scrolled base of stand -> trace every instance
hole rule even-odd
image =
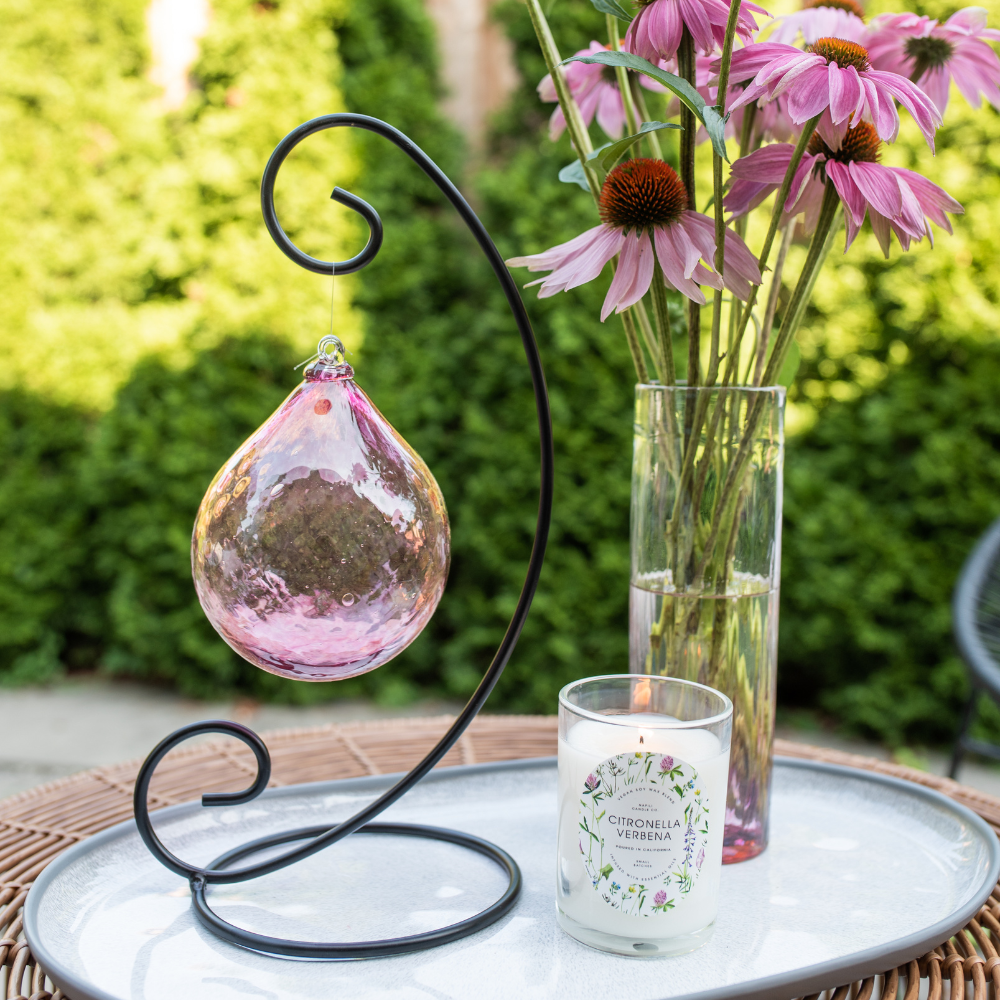
[[[567,934],[583,944],[600,951],[640,958],[656,958],[685,954],[700,948],[710,940],[714,931],[714,922],[695,932],[664,939],[645,939],[638,942],[635,938],[610,934],[583,925],[566,914],[557,906],[557,920],[560,926]]]
[[[488,841],[450,829],[410,824],[373,823],[360,828],[355,834],[376,834],[419,837],[451,843],[477,852],[493,860],[507,873],[509,882],[506,890],[495,903],[466,920],[425,933],[384,940],[337,943],[296,941],[257,934],[229,923],[212,910],[206,897],[206,883],[198,877],[190,880],[194,906],[198,920],[215,935],[239,947],[270,956],[310,960],[351,960],[398,955],[433,948],[468,936],[493,924],[511,909],[519,893],[522,881],[519,866],[509,854]],[[218,870],[258,852],[284,844],[313,838],[328,831],[329,825],[287,831],[249,842],[215,859],[209,867]]]

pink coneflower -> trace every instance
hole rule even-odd
[[[825,180],[833,184],[844,206],[847,236],[845,250],[850,247],[867,214],[884,254],[889,255],[890,230],[895,233],[904,251],[927,235],[933,245],[933,238],[928,219],[949,232],[953,230],[945,212],[962,213],[963,207],[942,189],[915,172],[902,168],[882,166],[878,161],[881,142],[873,126],[863,123],[847,133],[839,149],[832,150],[816,131],[797,170],[783,210],[790,215],[805,211],[807,231],[815,226],[823,196]],[[736,216],[745,214],[780,186],[793,151],[791,144],[775,144],[760,149],[734,163],[732,173],[736,179],[723,205]]]
[[[716,102],[717,86],[717,69],[718,57],[697,54],[695,60],[695,72],[694,87],[707,103],[713,106]],[[666,106],[665,118],[669,119],[681,114],[681,101],[672,94]],[[676,58],[669,60],[661,60],[660,67],[675,75],[679,74]],[[699,145],[710,137],[704,127],[699,124],[696,141]],[[725,134],[727,139],[734,136],[732,122],[727,121]],[[742,90],[731,90],[731,94],[738,95]]]
[[[742,85],[749,81],[784,49],[770,47],[765,43],[757,43],[738,50],[734,55],[730,78],[731,84],[727,98],[727,109],[732,110],[726,120],[726,138],[738,138],[742,135],[744,106],[732,108],[745,91]],[[758,101],[751,138],[752,143],[770,140],[785,141],[798,131],[788,116],[786,94],[772,100],[765,98]],[[717,104],[717,87],[721,58],[717,55],[711,58],[698,56],[696,87],[709,104]],[[701,142],[708,137],[704,128],[700,126],[697,141]],[[668,117],[673,109],[672,104],[668,109]]]
[[[783,97],[759,107],[755,119],[752,141],[774,139],[784,142],[792,133],[792,126],[785,113]],[[717,104],[717,81],[720,56],[712,57],[698,54],[696,58],[695,88],[709,105]],[[725,129],[725,139],[739,138],[742,133],[743,107],[727,118]],[[668,102],[665,114],[667,120],[680,114],[680,100],[673,96]],[[695,143],[700,144],[709,139],[708,132],[699,124]],[[661,68],[677,75],[676,60],[661,61]],[[730,103],[743,93],[743,88],[737,85],[730,88],[729,93]],[[756,70],[744,79],[752,78]]]
[[[943,116],[946,109],[952,79],[972,107],[979,109],[982,95],[995,107],[1000,109],[1000,61],[988,42],[1000,40],[1000,32],[986,27],[986,11],[976,6],[957,11],[943,25],[929,18],[910,14],[882,15],[874,20],[868,45],[872,62],[878,69],[898,73],[914,81],[928,95]]]
[[[873,122],[880,138],[893,142],[898,134],[899,120],[893,100],[898,100],[911,113],[932,149],[934,133],[942,119],[933,103],[917,86],[898,74],[871,69],[867,48],[855,42],[833,38],[820,38],[805,52],[791,46],[771,43],[749,46],[733,55],[733,82],[746,77],[747,70],[767,56],[771,58],[758,71],[744,93],[730,107],[737,108],[764,97],[771,100],[783,93],[787,94],[789,116],[794,124],[800,125],[827,111],[838,136],[825,135],[835,145],[842,132],[863,120]],[[766,48],[766,53],[754,52]]]
[[[856,0],[805,0],[800,11],[774,19],[774,28],[767,33],[767,41],[774,43],[794,43],[800,33],[806,44],[814,44],[819,38],[832,37],[864,43],[867,30],[864,23],[864,10]]]
[[[695,61],[695,74],[694,87],[709,105],[715,105],[717,92],[717,66],[719,58],[697,53]],[[676,96],[670,95],[664,117],[668,119],[678,116],[681,110],[681,102]],[[663,60],[660,64],[666,71],[677,75],[679,72],[676,58],[669,60]],[[734,126],[732,119],[728,119],[725,128],[725,137],[729,139],[739,135]],[[696,143],[700,144],[710,138],[703,125],[698,125]],[[733,99],[742,93],[742,88],[730,88],[730,94]]]
[[[680,44],[684,27],[688,28],[697,51],[708,55],[723,44],[730,4],[724,0],[638,0],[640,9],[627,30],[622,46],[624,50],[655,63],[660,59],[668,60],[674,57]],[[745,44],[749,43],[758,26],[751,13],[768,16],[767,11],[748,0],[743,0],[736,27],[737,35]]]
[[[602,187],[599,207],[602,223],[568,242],[539,254],[508,259],[510,267],[526,266],[532,271],[552,271],[547,277],[529,284],[540,284],[540,299],[578,286],[596,278],[610,260],[620,253],[619,263],[601,312],[602,323],[612,311],[621,312],[640,300],[652,284],[655,260],[661,265],[665,284],[700,304],[707,300],[698,285],[728,288],[745,301],[752,283],[761,283],[757,262],[738,235],[727,230],[723,279],[709,267],[715,253],[714,222],[706,216],[687,209],[686,188],[671,166],[659,160],[639,158],[623,162],[609,172]]]
[[[801,131],[801,127],[796,127],[789,117],[787,109],[787,101],[783,95],[773,100],[763,103],[759,102],[752,129],[751,144],[770,140],[784,142]],[[745,107],[739,107],[727,118],[727,137],[739,138],[742,134]],[[735,100],[739,92],[731,88],[730,99]]]
[[[621,138],[626,122],[626,116],[614,69],[608,66],[571,62],[563,66],[571,94],[580,108],[585,124],[589,127],[595,116],[601,129],[612,139]],[[550,119],[549,134],[552,141],[556,141],[567,127],[562,107],[557,107]],[[558,102],[557,94],[550,75],[546,75],[538,84],[537,91],[541,100],[547,103]],[[638,81],[645,89],[664,94],[667,88],[641,73]],[[575,52],[574,56],[584,56],[606,51],[608,47],[596,41],[591,41],[589,48]],[[672,66],[669,72],[676,72]]]
[[[590,125],[595,116],[601,129],[611,138],[616,139],[622,136],[626,119],[622,99],[617,84],[613,68],[600,65],[572,62],[565,65],[563,69],[571,94],[579,106],[586,125]],[[557,107],[550,119],[549,130],[550,139],[554,141],[560,137],[566,127],[566,121],[561,107]],[[537,91],[541,100],[550,103],[558,101],[555,86],[549,74],[538,83]],[[589,48],[575,52],[576,56],[588,55],[607,51],[607,47],[596,41],[591,41]]]

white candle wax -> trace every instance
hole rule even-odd
[[[562,912],[579,924],[604,933],[643,940],[668,939],[697,932],[711,924],[717,915],[730,750],[710,730],[664,728],[667,717],[639,713],[614,717],[615,723],[576,719],[558,746],[559,780],[559,813],[557,899]],[[613,765],[595,772],[608,758],[617,758]]]

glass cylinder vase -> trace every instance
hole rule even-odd
[[[631,526],[630,672],[681,678],[722,690],[733,702],[732,748],[723,845],[723,863],[743,861],[760,854],[767,845],[775,702],[782,513],[784,388],[692,388],[651,384],[636,386]]]

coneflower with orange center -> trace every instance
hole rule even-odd
[[[881,15],[873,21],[870,42],[872,63],[877,69],[895,72],[914,80],[944,115],[948,102],[950,86],[952,80],[972,107],[980,108],[982,95],[1000,111],[1000,62],[990,43],[1000,41],[1000,30],[987,28],[987,13],[982,7],[969,7],[958,11],[942,24],[927,17],[914,14]]]
[[[866,15],[861,4],[855,0],[804,0],[802,7],[803,10],[825,9],[835,9],[850,13],[862,21]]]
[[[790,44],[795,42],[800,34],[804,42],[809,46],[824,37],[832,37],[859,42],[865,41],[867,31],[864,21],[865,13],[861,4],[855,0],[803,0],[802,9],[792,14],[776,18],[774,24],[767,37],[769,42]]]
[[[911,113],[933,151],[934,133],[941,123],[941,116],[934,104],[914,83],[896,73],[872,69],[868,50],[858,42],[842,38],[822,37],[815,40],[806,52],[786,44],[767,42],[746,47],[733,54],[732,77],[735,83],[746,79],[754,72],[752,82],[730,107],[734,109],[762,99],[769,101],[785,94],[789,116],[795,124],[800,125],[822,115],[820,127],[831,147],[838,145],[847,129],[865,121],[872,123],[881,139],[892,143],[898,134],[899,118],[895,106],[896,99]]]
[[[640,300],[650,288],[658,261],[665,285],[702,304],[707,300],[699,285],[719,289],[724,286],[745,301],[751,285],[761,283],[758,263],[739,236],[727,229],[725,244],[725,264],[721,278],[712,268],[716,247],[713,219],[687,208],[685,187],[672,167],[660,160],[637,158],[621,163],[609,172],[602,187],[599,206],[602,223],[568,242],[538,254],[508,259],[510,267],[526,267],[531,271],[550,271],[549,275],[529,284],[538,284],[540,299],[579,286],[598,277],[607,263],[619,254],[619,262],[600,315],[603,322],[612,311],[621,312]]]
[[[676,55],[685,27],[689,31],[696,51],[709,56],[723,45],[730,6],[728,0],[640,0],[640,8],[626,32],[621,46],[625,51],[647,59],[655,65],[661,60],[670,60]],[[743,0],[737,19],[736,35],[745,44],[750,44],[753,34],[758,27],[753,14],[768,16],[767,11],[749,0]]]
[[[884,166],[878,162],[882,143],[873,124],[863,123],[848,131],[839,146],[833,149],[817,131],[811,136],[807,150],[797,170],[783,211],[789,216],[805,213],[807,232],[815,228],[827,183],[833,185],[843,205],[847,236],[845,250],[852,244],[867,214],[884,254],[888,257],[890,233],[895,232],[904,252],[913,240],[918,242],[926,235],[933,242],[930,221],[952,232],[946,212],[963,213],[962,206],[942,189],[911,170]],[[780,187],[794,150],[792,144],[782,143],[763,147],[733,164],[734,181],[723,205],[735,218],[747,213]]]

